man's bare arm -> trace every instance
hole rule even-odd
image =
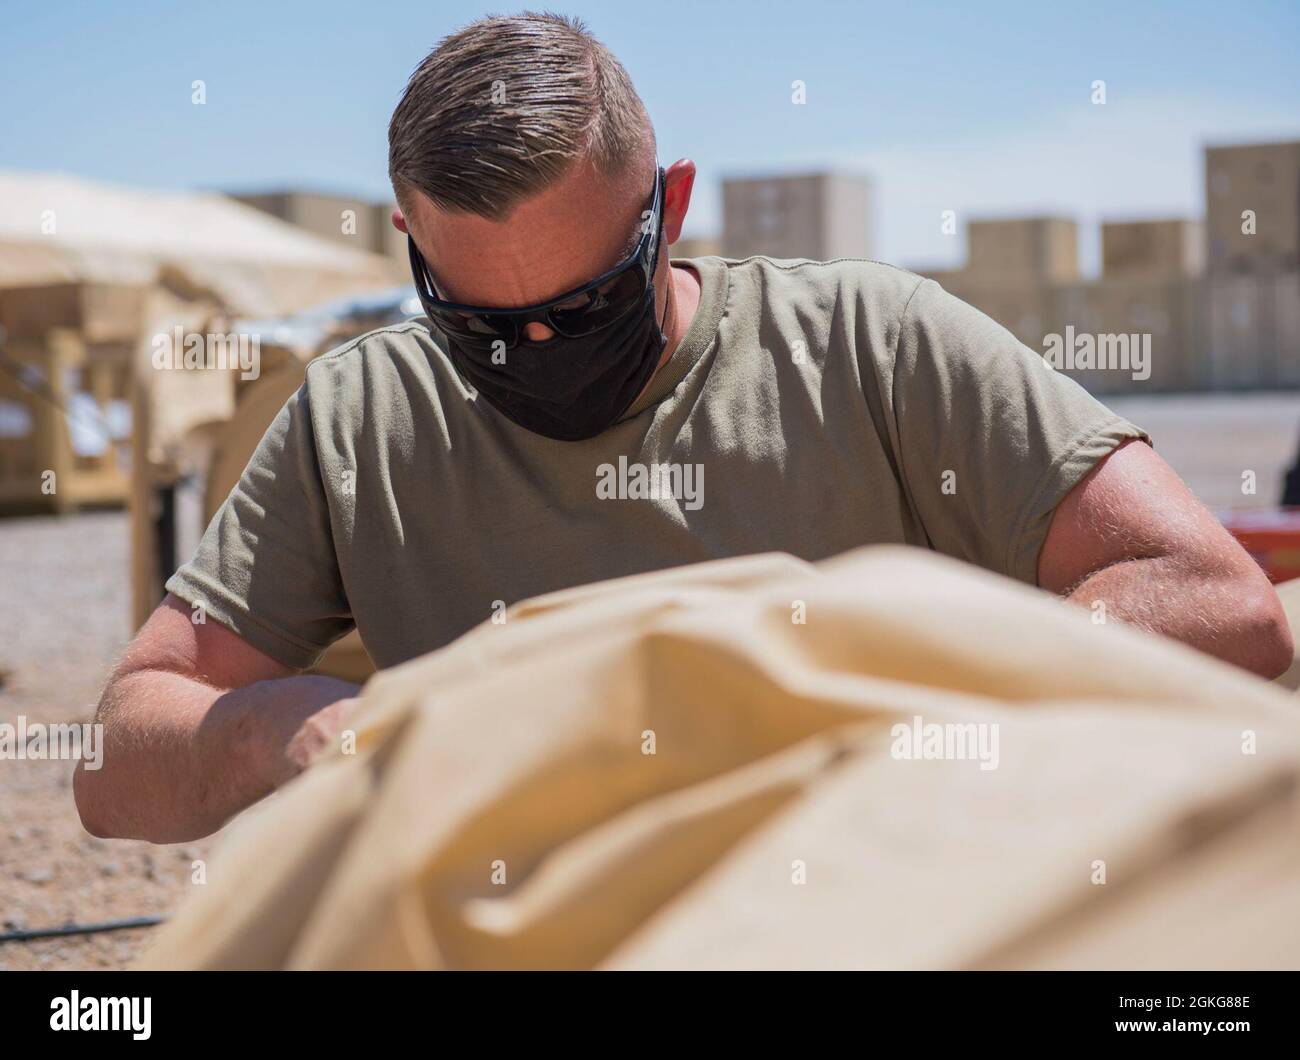
[[[1039,585],[1088,608],[1104,602],[1106,615],[1176,639],[1270,679],[1287,670],[1294,656],[1291,634],[1277,595],[1256,563],[1148,445],[1132,441],[1115,450],[1069,493],[1056,511],[1038,563]]]
[[[329,677],[301,675],[272,659],[215,621],[193,625],[188,605],[169,595],[137,634],[107,684],[95,720],[103,725],[104,754],[100,770],[87,770],[83,761],[74,775],[74,796],[84,826],[95,836],[179,842],[211,834],[228,819],[296,775],[319,747],[337,734],[340,715],[358,688]]]

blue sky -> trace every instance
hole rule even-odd
[[[881,4],[820,1],[635,3],[577,0],[553,8],[581,16],[626,64],[656,123],[662,160],[692,156],[702,171],[687,234],[710,234],[718,227],[720,176],[829,167],[867,172],[875,181],[876,256],[911,265],[952,263],[962,255],[961,240],[942,235],[939,218],[945,208],[964,216],[1052,211],[1083,221],[1084,262],[1095,260],[1094,222],[1110,217],[1198,215],[1201,209],[1201,144],[1300,137],[1300,3]],[[410,70],[441,36],[482,13],[514,9],[499,4],[274,2],[167,3],[6,0],[0,44],[0,168],[62,170],[89,177],[153,186],[258,189],[292,185],[384,197],[387,119]],[[190,84],[206,81],[207,105],[192,106]],[[1107,104],[1090,103],[1091,84],[1106,80]],[[806,105],[789,101],[795,78],[807,83]]]

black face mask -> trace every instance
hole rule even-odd
[[[509,349],[463,340],[444,333],[452,362],[494,408],[524,429],[556,440],[575,441],[594,437],[615,423],[631,406],[655,370],[668,340],[656,319],[655,287],[649,283],[638,305],[609,327],[582,338],[555,336],[541,344],[521,342]],[[650,275],[657,266],[657,245]]]
[[[413,237],[407,242],[416,289],[431,324],[443,334],[451,361],[493,408],[529,431],[558,440],[573,441],[594,437],[612,425],[627,411],[655,371],[668,340],[656,320],[654,280],[663,234],[664,170],[657,168],[646,228],[631,255],[611,271],[570,292],[537,306],[496,310],[442,301]],[[526,327],[531,320],[547,326],[553,338],[539,344],[525,341]]]

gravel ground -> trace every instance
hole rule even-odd
[[[15,724],[21,714],[31,723],[89,722],[104,678],[129,637],[128,522],[125,512],[101,512],[71,516],[0,520],[0,722]],[[0,932],[170,913],[187,892],[192,861],[205,857],[212,840],[181,846],[156,846],[142,842],[102,840],[89,836],[81,827],[70,793],[73,762],[0,759]],[[124,967],[140,952],[154,929],[146,928],[88,936],[0,944],[0,969],[110,969]]]

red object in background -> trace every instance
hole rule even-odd
[[[1272,509],[1243,509],[1224,513],[1221,517],[1225,526],[1260,565],[1273,583],[1278,583],[1300,577],[1300,507]]]

